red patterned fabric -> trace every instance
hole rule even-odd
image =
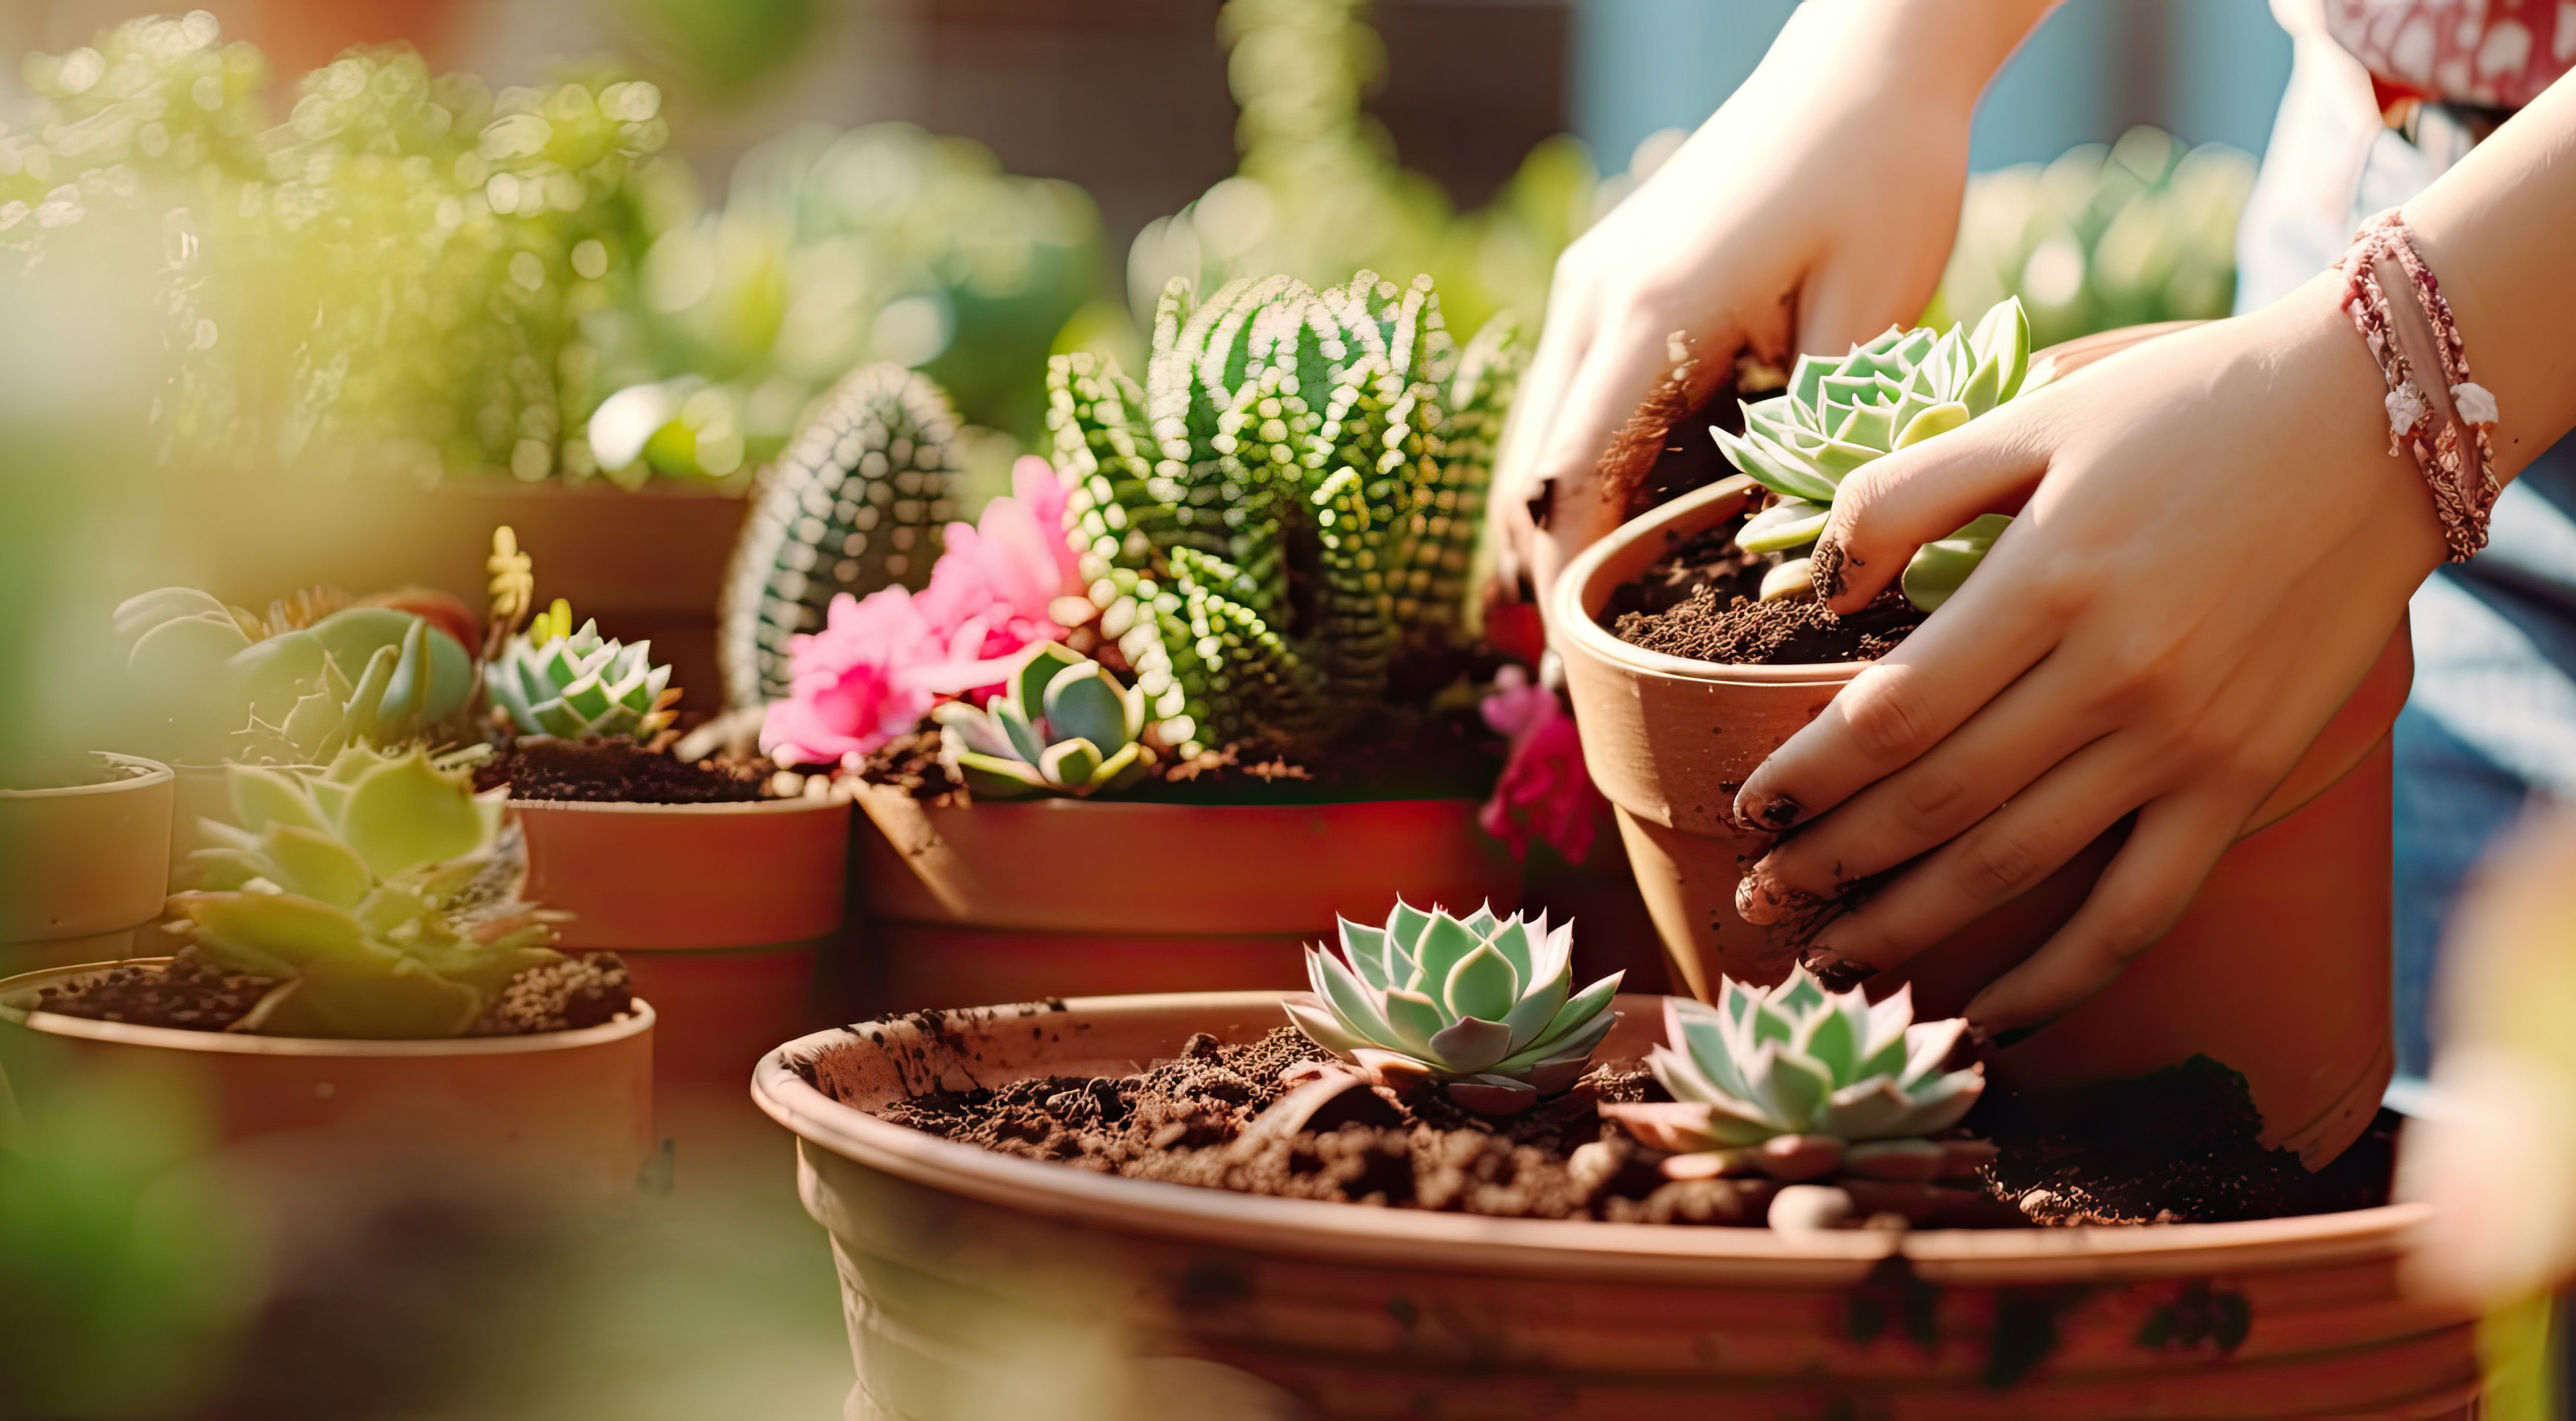
[[[2576,0],[2324,0],[2327,31],[2373,74],[2384,110],[2408,97],[2448,101],[2487,108],[2514,109],[2524,106],[2576,64]]]

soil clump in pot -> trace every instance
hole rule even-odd
[[[233,1031],[279,983],[269,978],[227,974],[206,964],[190,946],[165,963],[133,962],[116,964],[66,985],[45,987],[21,1004],[29,1009],[108,1022],[206,1032]],[[609,1023],[632,1012],[634,999],[627,967],[614,953],[592,953],[529,969],[510,980],[466,1036],[503,1036],[580,1029]]]
[[[1890,652],[1927,617],[1892,586],[1859,612],[1844,618],[1809,597],[1762,600],[1760,583],[1777,559],[1745,553],[1733,543],[1740,517],[1682,541],[1638,579],[1618,588],[1601,614],[1601,623],[1620,639],[1646,650],[1722,665],[1822,664],[1873,660]]]
[[[766,762],[717,759],[690,762],[618,737],[588,742],[539,737],[514,740],[474,767],[474,786],[480,792],[507,785],[513,798],[588,802],[676,804],[748,802],[769,797],[768,781],[771,768]]]

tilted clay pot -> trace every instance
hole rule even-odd
[[[87,758],[98,770],[93,782],[24,789],[0,787],[0,974],[132,955],[133,930],[159,916],[166,892],[175,779],[170,767],[138,757],[101,753]]]
[[[613,1197],[632,1193],[653,1147],[653,1008],[640,998],[628,1018],[592,1028],[518,1036],[415,1041],[323,1040],[195,1031],[92,1020],[30,1009],[38,991],[114,964],[92,964],[0,979],[0,1067],[30,1099],[56,1073],[127,1071],[164,1080],[206,1111],[211,1148],[290,1148],[299,1162],[317,1169],[367,1169],[389,1160],[411,1160],[513,1188],[577,1196]]]
[[[2373,1117],[2393,1070],[2390,1024],[2390,729],[2411,685],[2411,646],[2401,625],[2364,681],[2219,863],[2184,916],[2116,980],[2070,1013],[1995,1057],[1995,1077],[2023,1090],[2050,1091],[2145,1073],[2203,1053],[2245,1075],[2264,1122],[2263,1139],[2319,1168],[2355,1140]],[[1592,778],[1611,800],[1680,986],[1711,1000],[1720,975],[1769,984],[1786,974],[1802,938],[1796,926],[1746,924],[1733,906],[1738,878],[1773,840],[1734,827],[1734,792],[1767,757],[1820,712],[1866,663],[1752,666],[1712,664],[1646,651],[1616,639],[1595,620],[1614,592],[1677,544],[1738,514],[1755,486],[1739,475],[1635,518],[1570,564],[1552,594],[1551,617]],[[2029,954],[2074,913],[2117,845],[2106,837],[2028,893],[1866,985],[1877,996],[1911,980],[1921,1016],[1956,1014],[1980,987]],[[2034,357],[2034,379],[2132,343],[2138,332],[2113,332]]]
[[[2408,1302],[2396,1286],[2399,1252],[2427,1215],[2418,1205],[2264,1222],[2159,1227],[1777,1233],[1767,1229],[1508,1219],[1265,1197],[1145,1181],[985,1151],[878,1119],[867,1111],[924,1090],[994,1086],[1033,1076],[1119,1076],[1177,1053],[1194,1032],[1249,1042],[1284,1021],[1275,992],[1082,1000],[868,1023],[791,1042],[762,1062],[753,1089],[761,1108],[798,1135],[801,1197],[832,1235],[859,1382],[844,1412],[853,1421],[941,1421],[1037,1414],[1073,1421],[1152,1415],[1521,1418],[1883,1417],[1925,1421],[2078,1421],[2151,1416],[2324,1417],[2466,1421],[2482,1413],[2474,1328],[2465,1318]],[[1661,1035],[1660,998],[1625,997],[1601,1058],[1634,1063]],[[828,1075],[810,1065],[827,1050],[840,1056]]]
[[[656,1075],[667,1089],[713,1085],[736,1100],[745,1073],[775,1041],[822,1025],[810,996],[820,944],[844,923],[849,803],[799,798],[722,804],[646,804],[514,799],[511,807],[525,831],[529,858],[528,900],[574,914],[561,928],[558,946],[567,952],[614,951],[626,962],[636,993],[657,1002],[663,1014],[656,1047]]]
[[[1518,904],[1519,872],[1502,847],[1478,829],[1474,800],[1438,799],[1211,806],[1053,799],[943,807],[925,805],[897,787],[861,785],[858,802],[875,828],[858,833],[858,873],[873,973],[867,1000],[888,1011],[1092,993],[1291,987],[1303,981],[1302,946],[1330,930],[1336,912],[1360,921],[1382,920],[1397,898],[1467,911],[1484,902],[1506,912]]]

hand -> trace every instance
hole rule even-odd
[[[1617,431],[1673,371],[1676,333],[1688,342],[1687,409],[1729,377],[1739,348],[1784,365],[1794,350],[1839,351],[1923,310],[1945,263],[1964,192],[1971,110],[1983,82],[2048,5],[2031,0],[1966,7],[1915,0],[1853,0],[1801,6],[1754,76],[1669,161],[1559,259],[1543,338],[1512,416],[1490,505],[1503,596],[1531,574],[1543,607],[1557,570],[1619,521],[1597,468]],[[1543,533],[1531,516],[1534,496],[1547,510]]]
[[[1843,485],[1820,545],[1820,564],[1842,555],[1836,611],[1857,610],[1899,574],[1914,549],[1989,511],[2019,514],[1960,592],[1888,657],[1861,674],[1747,781],[1736,802],[1740,822],[1773,829],[1803,825],[1750,870],[1738,903],[1757,922],[1911,863],[1863,904],[1821,929],[1806,955],[1812,968],[1847,979],[1899,964],[2042,879],[2126,819],[2128,836],[2076,916],[2024,963],[1987,986],[1965,1009],[1971,1022],[1996,1035],[2041,1026],[2101,987],[2167,929],[2260,804],[2357,686],[2444,550],[2428,494],[2412,464],[2388,452],[2379,372],[2338,305],[2341,277],[2330,272],[2266,311],[2152,340],[2036,391],[1956,431],[1869,464]]]

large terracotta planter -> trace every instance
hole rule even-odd
[[[2320,1166],[2354,1141],[2373,1115],[2393,1069],[2389,1032],[2389,730],[2412,677],[2410,645],[2401,627],[2364,684],[2224,857],[2182,919],[2118,979],[2074,1011],[1994,1058],[1996,1077],[2024,1089],[2059,1089],[2147,1072],[2203,1053],[2245,1074],[2265,1121],[2264,1139]],[[1619,641],[1592,620],[1614,591],[1674,544],[1738,513],[1750,482],[1731,478],[1636,519],[1570,565],[1558,588],[1557,635],[1592,777],[1611,801],[1680,985],[1709,998],[1721,974],[1769,983],[1787,972],[1800,941],[1795,928],[1746,924],[1733,907],[1737,879],[1771,841],[1733,826],[1732,793],[1772,751],[1817,715],[1863,665],[1722,666],[1647,652]],[[1922,1012],[1955,1014],[1985,982],[2030,953],[2075,911],[2115,845],[2106,839],[2019,899],[1868,984],[1874,994],[1911,980]]]
[[[2481,1414],[2472,1325],[2398,1294],[2397,1256],[2427,1214],[2416,1205],[2268,1222],[2152,1228],[1778,1234],[1765,1230],[1493,1219],[1269,1198],[1119,1178],[951,1143],[874,1118],[864,1110],[927,1088],[989,1086],[1038,1074],[1119,1075],[1176,1052],[1194,1031],[1244,1042],[1281,1023],[1276,993],[1085,1000],[865,1024],[792,1042],[763,1061],[753,1087],[762,1108],[800,1136],[800,1192],[832,1235],[859,1381],[844,1414],[854,1421],[933,1421],[993,1415],[1271,1417],[1286,1400],[1330,1417],[1881,1418],[1885,1421],[2078,1421],[2155,1416],[2467,1419]],[[1628,997],[1603,1056],[1634,1060],[1661,1031],[1656,998]],[[853,1095],[829,1099],[798,1068],[831,1048],[857,1052]]]
[[[1094,993],[1289,987],[1303,981],[1302,948],[1342,914],[1364,922],[1383,918],[1400,894],[1416,904],[1517,906],[1520,878],[1507,853],[1476,826],[1476,801],[1451,799],[1210,806],[1061,799],[931,808],[895,787],[863,785],[858,801],[876,830],[858,834],[858,872],[871,961],[870,1004],[889,1011]]]
[[[93,783],[30,789],[0,788],[0,974],[131,955],[133,930],[159,916],[165,896],[175,789],[174,772],[156,761],[102,752],[92,757],[102,777]]]
[[[289,1150],[302,1167],[375,1168],[387,1161],[414,1161],[508,1187],[603,1197],[631,1193],[652,1149],[653,1008],[640,998],[627,1019],[588,1029],[523,1036],[421,1041],[311,1040],[137,1026],[28,1010],[36,991],[111,964],[94,964],[0,979],[0,1067],[30,1096],[55,1072],[130,1072],[163,1078],[205,1110],[213,1147]]]
[[[819,1026],[811,994],[819,944],[842,927],[850,814],[846,801],[794,800],[688,805],[512,800],[527,839],[530,867],[528,899],[575,915],[562,926],[560,946],[569,951],[616,951],[626,962],[637,993],[659,1003],[663,1015],[657,1046],[657,1076],[666,1088],[712,1085],[736,1093],[747,1070],[778,1040]]]

